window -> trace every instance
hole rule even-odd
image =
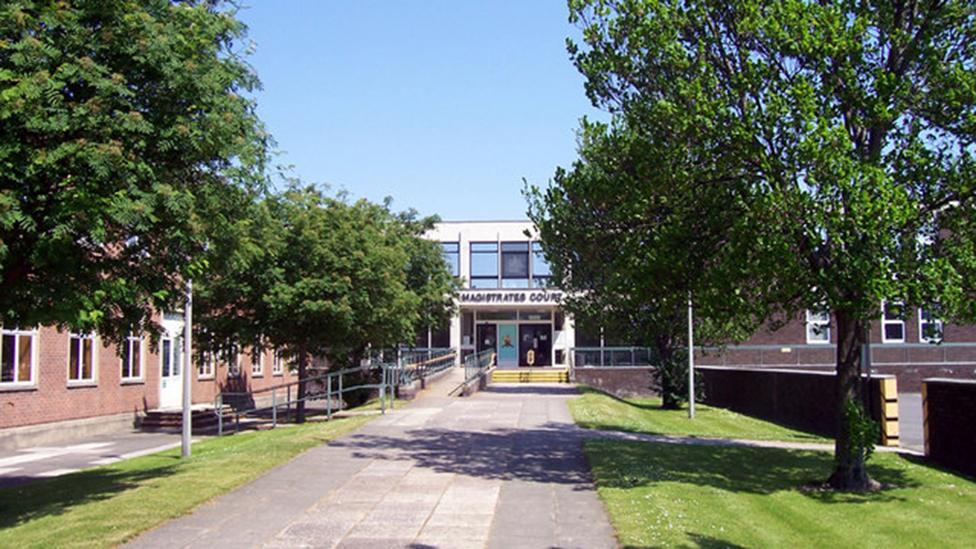
[[[882,343],[905,343],[905,324],[904,319],[905,315],[904,304],[901,302],[883,302],[882,307]]]
[[[506,288],[524,288],[529,286],[529,242],[504,242],[501,244],[502,258],[502,286]]]
[[[242,373],[240,366],[240,356],[236,345],[230,345],[222,354],[224,361],[228,367],[228,376],[235,377],[240,377]]]
[[[430,332],[431,336],[430,343],[430,348],[447,348],[451,347],[451,335],[450,330],[451,326],[450,321],[448,321],[441,325],[431,328]]]
[[[540,288],[548,287],[551,277],[550,266],[543,253],[541,244],[537,242],[532,242],[532,275],[533,287]]]
[[[495,241],[490,243],[471,243],[470,248],[470,264],[471,277],[470,284],[471,288],[498,288],[498,245]]]
[[[281,350],[275,349],[273,356],[272,371],[272,375],[279,376],[283,375],[284,367],[284,360]]]
[[[442,242],[442,253],[452,275],[456,277],[460,276],[460,247],[458,242]]]
[[[214,376],[214,356],[212,352],[202,352],[197,365],[198,371],[198,378],[202,379],[213,378]]]
[[[264,375],[264,350],[259,347],[254,347],[251,351],[251,375],[255,377],[260,377]]]
[[[122,346],[121,369],[121,377],[123,381],[141,379],[142,375],[142,348],[143,342],[141,337],[135,336],[128,336]]]
[[[0,385],[13,384],[33,384],[34,362],[33,351],[35,347],[34,342],[34,330],[8,329],[4,328],[0,340]]]
[[[943,340],[943,322],[934,308],[919,308],[919,341],[927,343],[941,343]]]
[[[94,381],[94,336],[91,334],[70,334],[70,343],[68,371],[68,380],[74,382],[90,382]]]
[[[806,339],[808,344],[821,344],[830,342],[830,313],[826,310],[806,310]]]

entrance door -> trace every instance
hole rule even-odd
[[[513,324],[497,324],[498,341],[497,343],[498,355],[497,363],[499,367],[516,367],[518,364],[518,350],[517,325]]]
[[[161,341],[160,346],[161,363],[160,408],[171,408],[180,407],[182,403],[182,377],[183,373],[182,356],[182,339],[179,335],[182,330],[182,323],[170,325],[164,324],[165,334]]]
[[[534,324],[521,324],[519,328],[519,366],[537,367],[550,366],[552,344],[551,337],[552,329],[550,325]]]
[[[496,349],[497,336],[496,327],[494,324],[477,324],[476,334],[477,338],[476,343],[476,352],[481,352],[487,350],[495,351]]]

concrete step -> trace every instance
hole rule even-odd
[[[518,370],[512,369],[496,369],[492,374],[492,381],[499,383],[568,383],[569,379],[568,371],[564,369],[550,369],[522,369]]]

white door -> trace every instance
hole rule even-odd
[[[182,404],[182,376],[184,372],[182,357],[182,322],[164,322],[164,335],[160,344],[161,373],[160,378],[160,408],[179,408]]]

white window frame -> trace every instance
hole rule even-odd
[[[252,377],[264,377],[264,350],[258,347],[253,347],[251,355],[251,373]]]
[[[824,310],[818,313],[808,309],[805,312],[806,317],[805,328],[806,344],[826,345],[831,343],[830,336],[830,324],[831,316],[829,310]],[[821,332],[826,335],[825,339],[817,339],[811,337],[812,333],[811,328],[814,326],[820,326]],[[821,315],[825,315],[825,319],[816,317]]]
[[[97,339],[93,333],[80,333],[70,332],[68,342],[68,364],[67,381],[69,386],[80,386],[93,385],[97,384],[98,374],[98,362]],[[80,361],[83,361],[84,340],[91,340],[91,377],[87,378],[80,377],[82,369],[80,364],[71,364],[71,354],[72,346],[76,344],[79,345],[79,349],[78,356]],[[72,371],[77,371],[79,377],[75,379],[71,378]]]
[[[918,325],[919,341],[922,343],[938,344],[944,341],[944,321],[933,314],[932,316],[932,320],[928,321],[924,319],[923,313],[926,309],[923,307],[919,307],[917,311],[918,315]],[[937,325],[940,336],[939,338],[934,338],[926,337],[924,329],[924,324],[932,323]]]
[[[272,376],[284,376],[284,362],[281,351],[276,348],[273,353],[272,372]]]
[[[215,365],[214,354],[211,352],[206,352],[202,354],[200,362],[197,365],[197,379],[204,380],[214,379],[215,375]]]
[[[120,378],[122,383],[139,382],[144,380],[145,352],[144,337],[129,335],[124,342],[128,351],[127,355],[130,361],[129,370],[130,375],[125,375],[126,360],[125,356],[120,357]],[[131,359],[132,355],[132,344],[139,344],[138,375],[134,376],[131,375],[132,369]]]
[[[38,342],[37,329],[26,330],[15,328],[1,328],[2,336],[12,336],[15,338],[14,361],[14,380],[7,382],[0,381],[0,389],[15,388],[32,387],[36,386]],[[19,366],[20,352],[19,339],[25,335],[31,338],[29,370],[30,377],[27,381],[19,379]],[[0,338],[0,352],[2,352],[2,347],[3,343],[2,338]]]
[[[882,343],[906,343],[906,332],[907,334],[905,318],[899,318],[889,319],[886,311],[887,303],[882,300],[881,309],[881,331]],[[890,338],[887,335],[887,327],[890,325],[900,325],[902,336],[900,339]],[[892,302],[893,305],[900,306],[904,316],[905,308],[904,303],[900,302]]]
[[[236,344],[231,346],[224,351],[223,362],[228,366],[228,377],[238,378],[243,377],[243,372],[241,368],[241,354]]]

